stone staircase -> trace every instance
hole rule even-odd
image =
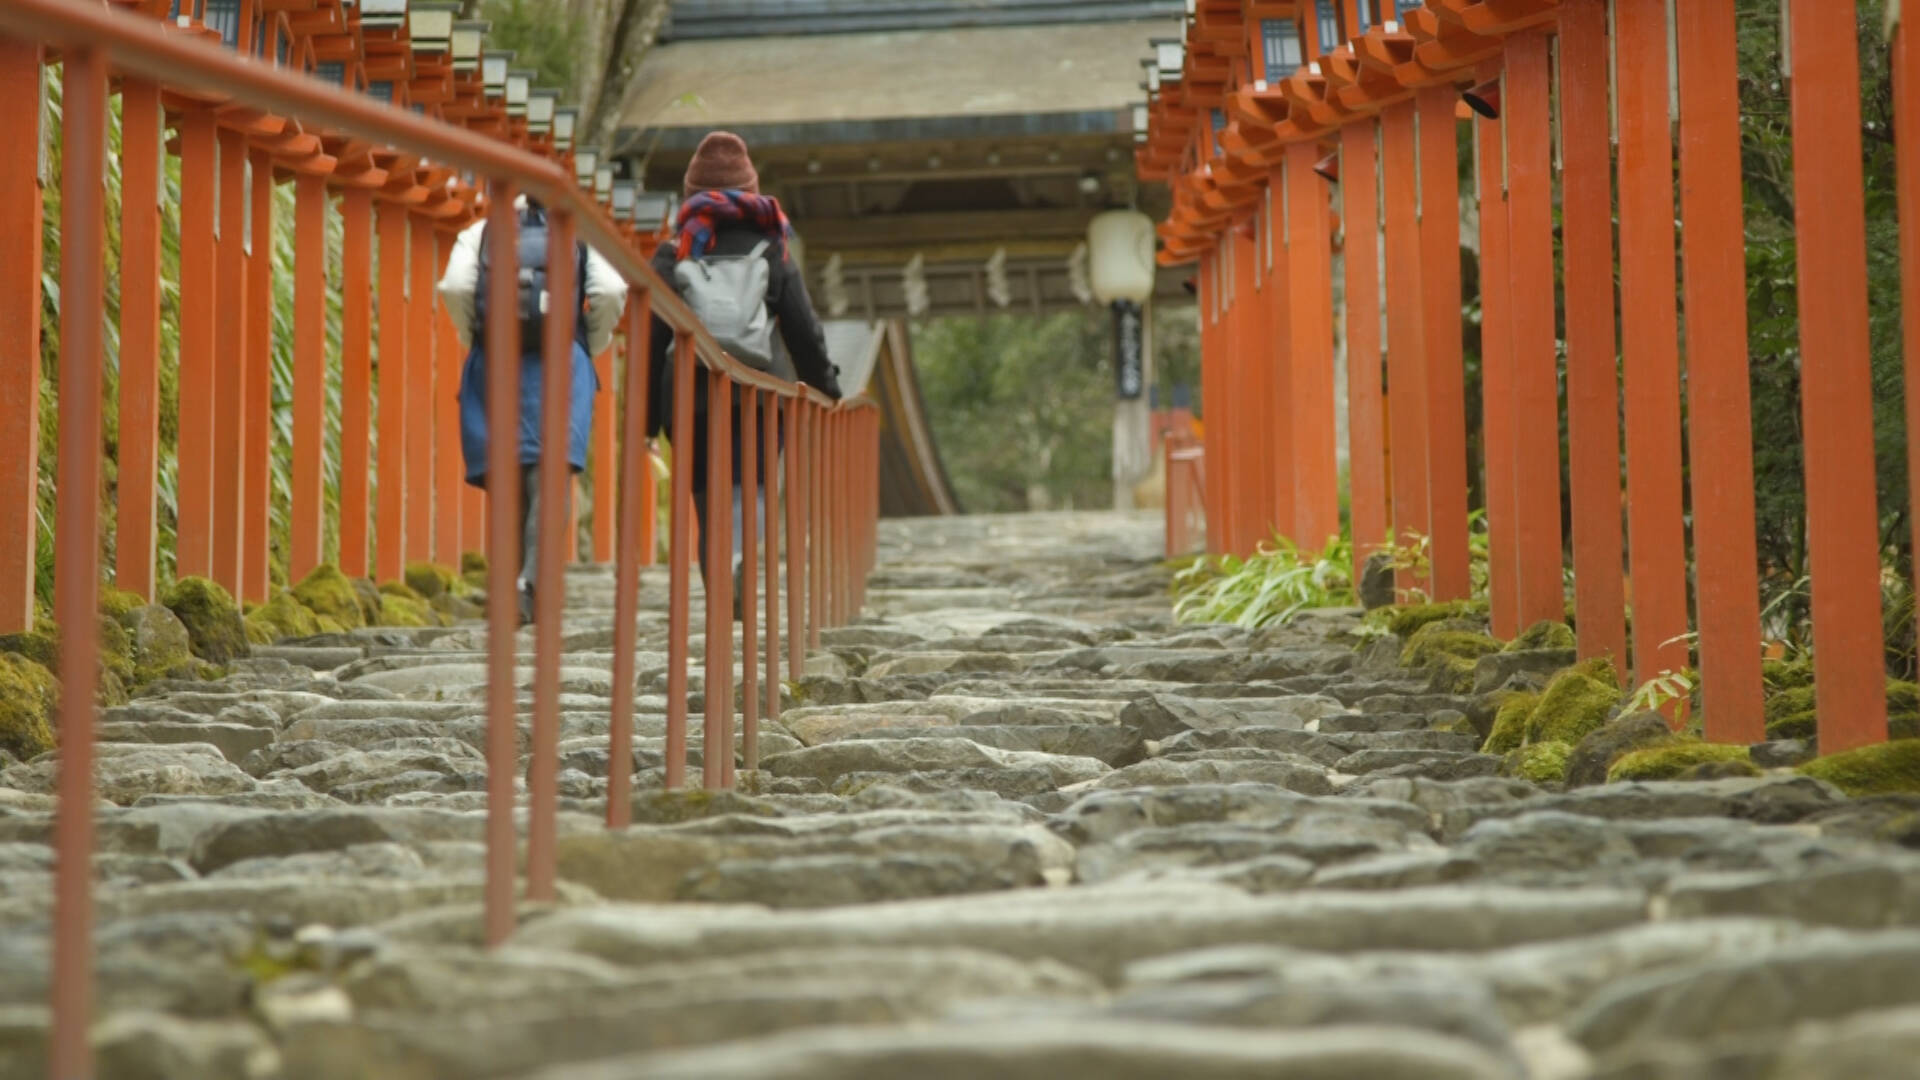
[[[643,582],[632,828],[604,831],[613,576],[603,567],[570,572],[562,681],[560,903],[523,906],[518,932],[495,952],[479,945],[484,789],[484,629],[378,630],[259,649],[218,684],[165,684],[100,721],[98,1044],[101,1077],[327,1080],[707,1078],[1266,1078],[1626,1080],[1912,1078],[1920,1046],[1920,798],[1854,799],[1791,771],[1725,780],[1546,788],[1505,776],[1463,719],[1486,716],[1489,697],[1430,693],[1428,675],[1398,668],[1396,651],[1328,640],[1357,624],[1353,613],[1316,613],[1269,632],[1172,625],[1153,518],[1088,514],[887,522],[866,618],[827,633],[736,792],[663,792],[665,575]],[[0,1080],[44,1075],[53,759],[0,769]]]

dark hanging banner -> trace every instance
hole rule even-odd
[[[1141,306],[1131,301],[1119,300],[1112,303],[1115,343],[1114,351],[1117,395],[1122,400],[1136,400],[1145,392],[1144,377],[1144,320]]]

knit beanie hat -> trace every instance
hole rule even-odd
[[[715,131],[705,137],[696,150],[685,174],[684,194],[689,197],[701,190],[736,190],[759,193],[759,179],[748,153],[747,145],[738,135],[724,131]]]

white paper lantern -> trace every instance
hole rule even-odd
[[[1155,241],[1153,221],[1144,214],[1134,210],[1114,210],[1097,215],[1089,225],[1090,282],[1094,297],[1104,305],[1121,299],[1143,304],[1152,296],[1155,283]]]

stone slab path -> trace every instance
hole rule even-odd
[[[1876,1080],[1920,1076],[1920,827],[1920,800],[1854,800],[1791,772],[1740,779],[1547,790],[1510,778],[1451,724],[1486,700],[1433,694],[1391,655],[1327,640],[1355,615],[1319,612],[1271,632],[1171,625],[1156,520],[1103,514],[888,522],[865,620],[828,633],[739,793],[662,793],[665,576],[646,577],[633,828],[603,831],[612,575],[594,567],[570,574],[562,732],[561,903],[526,907],[506,948],[480,948],[484,635],[480,630],[376,631],[260,650],[220,684],[163,686],[102,718],[98,1044],[102,1077],[329,1080],[778,1078],[782,1080],[1176,1078]],[[0,769],[0,1080],[42,1076],[50,880],[50,758]]]

